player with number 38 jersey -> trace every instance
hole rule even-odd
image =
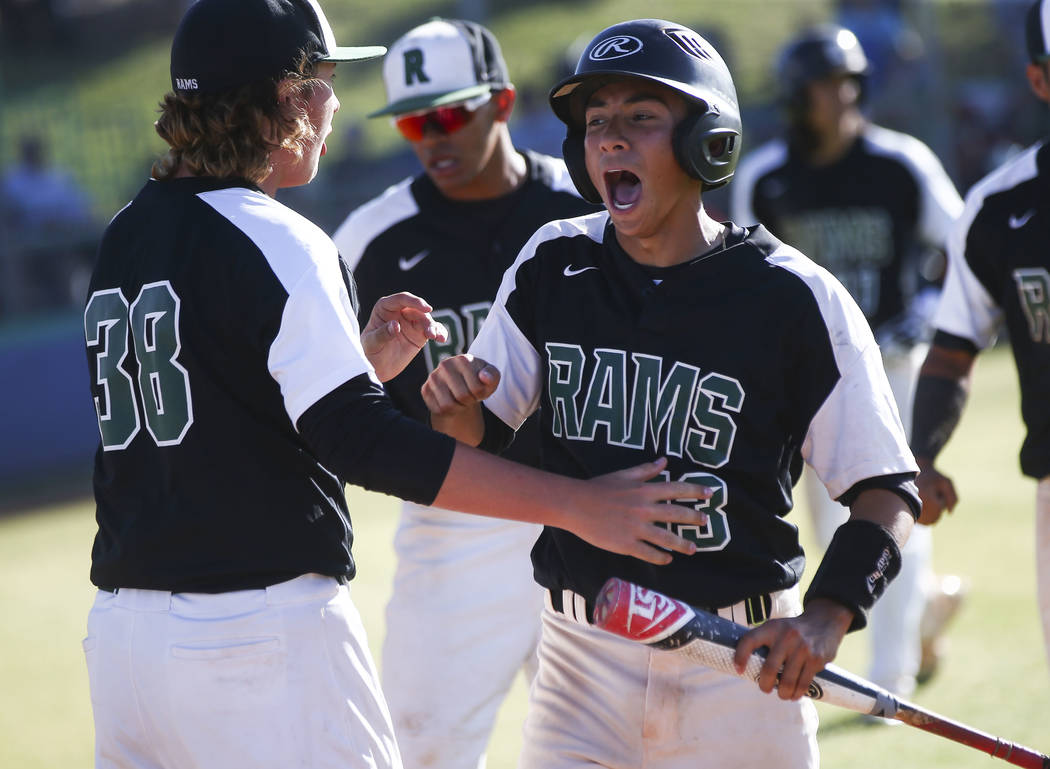
[[[321,230],[242,180],[196,178],[148,183],[134,201],[116,216],[104,236],[85,314],[85,329],[101,389],[96,395],[103,443],[96,462],[95,486],[100,527],[93,554],[92,579],[96,584],[210,592],[260,587],[309,571],[353,577],[342,481],[316,461],[292,425],[317,399],[345,380],[375,377],[353,335],[308,342],[331,324],[346,328],[355,312],[346,304],[352,284],[340,270],[334,247]],[[275,515],[260,526],[261,509],[313,509],[312,519]],[[134,555],[158,536],[168,542],[147,561]],[[131,499],[152,515],[148,526],[128,514]],[[133,244],[149,239],[154,244],[146,260]],[[256,296],[252,305],[231,301],[230,292]],[[243,462],[244,445],[252,446],[260,464]],[[273,372],[276,376],[227,376],[229,371]],[[179,483],[157,483],[158,464]],[[283,472],[259,472],[263,468],[284,468]],[[140,425],[136,400],[145,418]]]

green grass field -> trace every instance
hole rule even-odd
[[[1044,656],[1034,593],[1033,524],[1034,484],[1020,476],[1015,459],[1021,436],[1014,370],[1008,353],[998,348],[979,358],[974,392],[961,428],[946,451],[942,466],[953,472],[962,501],[954,516],[941,522],[935,534],[937,571],[967,575],[972,581],[971,595],[950,631],[951,652],[939,675],[913,697],[918,704],[977,728],[1045,752],[1050,751],[1050,676]],[[0,605],[5,613],[0,636],[0,767],[27,769],[90,767],[92,759],[92,726],[86,674],[79,644],[94,591],[87,579],[89,549],[94,531],[92,504],[85,500],[28,512],[0,520]],[[827,769],[880,769],[887,764],[925,769],[983,767],[992,759],[976,751],[908,727],[864,727],[854,715],[821,705],[823,766]],[[354,598],[363,614],[376,655],[383,632],[383,609],[393,570],[391,546],[397,504],[390,498],[352,490],[351,501],[357,535],[358,578],[353,584]],[[514,769],[527,690],[519,679],[501,714],[490,750],[489,769]],[[863,675],[866,662],[865,637],[848,637],[837,663]]]

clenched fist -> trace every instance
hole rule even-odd
[[[422,397],[431,414],[431,423],[434,428],[471,445],[478,446],[484,434],[484,425],[479,403],[495,392],[500,380],[500,373],[495,367],[483,360],[469,354],[463,354],[445,359],[435,369],[421,388]]]

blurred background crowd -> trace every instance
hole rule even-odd
[[[803,27],[832,20],[855,31],[871,63],[867,109],[874,122],[918,136],[936,152],[961,193],[1012,153],[1043,136],[1048,123],[1043,107],[1029,94],[1024,77],[1023,17],[1030,0],[733,0],[729,2],[655,0],[644,5],[614,0],[400,0],[326,0],[325,7],[340,39],[350,44],[386,44],[433,14],[474,19],[491,28],[501,43],[519,95],[510,129],[516,146],[559,155],[563,130],[547,105],[548,87],[573,69],[581,47],[603,26],[643,14],[675,20],[699,30],[722,53],[734,74],[743,110],[745,154],[781,130],[773,67],[778,49]],[[158,101],[168,86],[168,47],[172,33],[189,0],[0,0],[0,364],[6,369],[35,367],[75,382],[82,373],[60,368],[57,349],[80,342],[79,316],[99,234],[109,219],[138,189],[164,144],[149,130]],[[364,116],[384,102],[378,61],[340,71],[336,89],[343,103],[316,182],[304,188],[282,191],[281,199],[331,232],[351,209],[419,169],[413,154],[385,119],[366,120]],[[0,446],[0,488],[6,474],[21,474],[27,466]],[[714,215],[726,218],[725,190],[704,196]],[[58,413],[66,446],[82,417]],[[89,403],[82,418],[86,445],[96,440]],[[49,358],[40,329],[52,329],[56,352]],[[42,387],[29,378],[21,386],[34,394]],[[0,396],[12,404],[10,380]],[[20,417],[11,409],[9,426]],[[54,457],[54,445],[40,447]]]

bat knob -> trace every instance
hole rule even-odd
[[[605,630],[627,638],[649,644],[662,642],[679,630],[695,616],[695,612],[687,605],[660,593],[617,578],[610,578],[600,590],[595,606],[595,625]]]
[[[621,594],[629,589],[629,583],[614,577],[607,580],[599,592],[594,611],[594,621],[597,626],[604,628],[614,621],[613,616],[618,608],[624,604],[620,599]]]

